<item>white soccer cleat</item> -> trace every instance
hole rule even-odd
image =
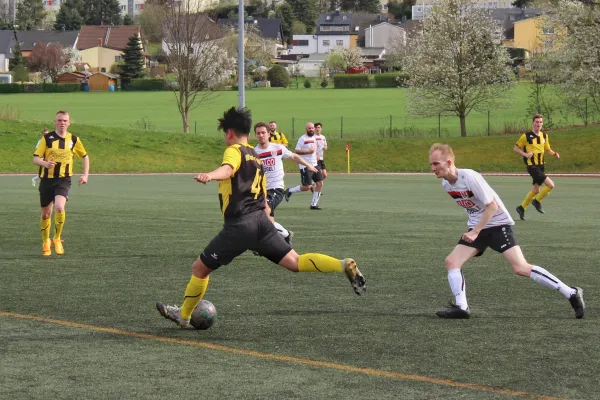
[[[156,302],[156,307],[159,312],[163,317],[172,321],[182,328],[186,328],[190,326],[190,321],[182,318],[180,314],[180,310],[178,306],[174,306],[165,304],[159,301]]]
[[[350,282],[353,289],[357,295],[361,295],[365,293],[366,289],[366,281],[363,275],[359,270],[355,261],[351,258],[343,259],[343,264],[344,272],[348,278]]]

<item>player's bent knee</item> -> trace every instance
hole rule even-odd
[[[457,269],[461,267],[457,261],[451,257],[447,257],[444,262],[445,265],[448,270]]]
[[[299,272],[298,264],[299,262],[299,257],[298,253],[294,250],[291,250],[280,260],[279,265],[283,267],[292,272]]]
[[[552,190],[555,186],[555,185],[553,181],[551,179],[547,178],[544,183],[546,184],[546,186],[550,187]]]
[[[193,263],[192,268],[192,274],[197,277],[201,279],[203,279],[207,277],[212,271],[212,269],[208,268],[202,261],[199,256],[196,261]]]
[[[520,276],[527,277],[529,277],[531,272],[531,267],[527,264],[513,264],[512,266],[514,273]]]

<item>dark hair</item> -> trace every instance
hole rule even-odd
[[[536,120],[537,119],[543,119],[543,115],[541,114],[537,114],[533,116],[532,121],[532,122]]]
[[[49,130],[45,128],[43,129],[42,130],[42,134],[45,134],[49,133]]]
[[[269,124],[274,123],[276,123],[276,121],[272,120],[274,121],[270,121]]]
[[[226,132],[231,129],[231,130],[235,131],[236,135],[249,135],[252,124],[252,120],[251,111],[246,108],[238,108],[232,107],[223,113],[223,118],[218,119],[219,122],[218,129]]]
[[[317,122],[314,124],[315,128],[318,126],[322,127],[323,126],[322,123],[318,122]]]
[[[263,127],[267,129],[268,132],[268,126],[265,122],[259,121],[261,122],[257,122],[254,126],[254,131],[256,134],[256,130],[259,128]]]

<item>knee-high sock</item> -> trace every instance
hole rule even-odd
[[[287,238],[289,236],[289,232],[281,225],[278,223],[274,221],[272,222],[279,233],[283,238]]]
[[[42,241],[45,242],[49,240],[50,234],[51,218],[47,219],[44,219],[40,217],[40,226],[42,238]]]
[[[539,193],[538,194],[535,198],[537,201],[541,202],[543,199],[545,197],[554,189],[548,186],[543,186]]]
[[[455,296],[455,304],[464,310],[467,309],[468,305],[466,295],[466,285],[462,271],[460,268],[448,270],[448,279],[450,287],[452,292]]]
[[[320,198],[321,193],[316,191],[313,194],[311,205],[312,206],[317,206]]]
[[[55,215],[55,230],[54,239],[56,240],[60,240],[66,218],[66,211],[63,210],[62,212],[56,212]]]
[[[298,263],[298,268],[300,272],[321,272],[325,273],[330,272],[343,272],[343,261],[323,254],[315,253],[308,253],[300,255]]]
[[[203,297],[206,291],[209,281],[209,277],[202,279],[192,275],[192,276],[186,288],[184,300],[180,310],[180,314],[183,319],[190,319],[191,314],[194,309]]]
[[[536,195],[536,194],[531,191],[529,191],[526,196],[521,205],[524,209],[530,204]]]
[[[568,298],[577,291],[573,288],[568,286],[555,276],[543,268],[539,266],[534,265],[530,274],[530,278],[536,282],[544,286],[554,290],[559,290],[561,294]]]
[[[289,192],[292,193],[300,192],[301,191],[300,186],[300,185],[294,187],[289,189]]]

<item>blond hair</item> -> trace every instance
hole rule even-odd
[[[446,159],[449,159],[454,160],[455,156],[453,151],[451,147],[447,144],[443,143],[435,143],[430,147],[429,154],[430,155],[435,151],[439,151],[441,155],[442,156]]]

